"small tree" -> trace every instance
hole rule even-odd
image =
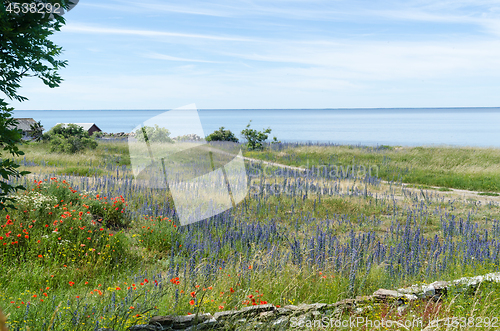
[[[270,128],[268,128],[262,131],[258,131],[254,129],[250,129],[251,121],[250,121],[248,125],[247,124],[246,129],[242,130],[241,133],[243,135],[247,142],[247,146],[249,150],[253,150],[262,149],[263,147],[263,143],[268,139],[268,135],[272,132]]]
[[[214,141],[226,141],[238,143],[238,138],[229,130],[225,130],[224,126],[219,128],[219,129],[208,135],[205,139],[207,142]]]
[[[135,131],[135,137],[138,141],[143,142],[150,142],[171,143],[175,142],[170,137],[170,131],[163,127],[159,127],[156,123],[154,127],[145,126]]]
[[[51,129],[45,136],[46,139],[50,141],[52,152],[60,152],[72,154],[79,152],[87,148],[94,149],[98,146],[97,141],[89,136],[88,132],[83,129],[82,127],[75,124],[69,124],[66,126],[62,124],[58,124]]]

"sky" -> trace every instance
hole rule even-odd
[[[79,110],[90,109],[171,109],[194,103],[199,109],[340,108],[459,107],[493,107],[500,105],[500,1],[486,0],[409,0],[400,1],[380,0],[361,1],[353,0],[216,0],[212,1],[172,0],[167,1],[153,0],[130,1],[120,0],[80,0],[77,6],[65,14],[66,25],[50,38],[65,50],[60,58],[68,60],[68,66],[59,72],[64,80],[60,87],[51,89],[35,78],[26,78],[20,91],[30,101],[10,103],[18,110],[57,109]]]

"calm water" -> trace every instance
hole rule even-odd
[[[260,130],[269,126],[272,130],[271,137],[275,136],[282,141],[295,141],[330,142],[344,144],[380,145],[443,145],[500,147],[500,108],[456,108],[432,109],[318,109],[226,110],[199,110],[199,115],[206,135],[223,126],[238,135],[252,119],[252,127]],[[44,111],[27,111],[19,110],[14,112],[15,117],[31,117],[43,124],[46,129],[60,122],[93,122],[105,132],[129,132],[135,127],[150,118],[167,110],[126,110]]]

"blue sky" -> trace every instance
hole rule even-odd
[[[80,0],[79,4],[65,15],[67,24],[51,38],[64,49],[63,58],[69,61],[68,67],[60,71],[64,81],[60,88],[50,89],[34,78],[24,79],[22,92],[31,100],[20,104],[11,102],[18,109],[170,109],[194,103],[200,108],[306,108],[451,107],[500,106],[500,1],[470,0],[412,0],[398,1],[314,0],[204,1],[150,0],[132,1]]]

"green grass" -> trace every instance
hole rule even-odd
[[[50,152],[50,144],[46,143],[36,143],[30,142],[23,144],[21,148],[24,152],[26,156],[20,156],[15,159],[22,164],[22,162],[25,158],[35,164],[21,167],[21,169],[30,171],[34,173],[46,173],[64,175],[91,176],[99,176],[107,174],[116,174],[116,171],[111,169],[124,166],[130,168],[130,159],[128,149],[128,145],[126,141],[120,142],[112,142],[101,140],[98,146],[95,150],[86,150],[82,152],[73,154],[53,153]],[[127,173],[121,175],[126,175]]]
[[[478,195],[487,196],[500,196],[500,194],[496,193],[486,192],[481,192],[483,193],[478,193]]]

